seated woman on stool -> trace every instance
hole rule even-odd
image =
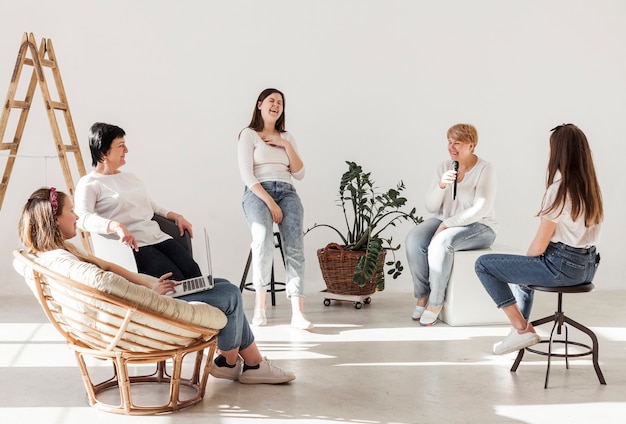
[[[113,272],[133,283],[145,286],[162,295],[168,294],[178,282],[169,279],[171,273],[166,274],[157,279],[129,271],[124,268],[93,256],[80,253],[68,240],[75,237],[78,217],[74,212],[74,206],[69,196],[52,188],[41,188],[32,194],[24,207],[19,224],[20,239],[29,252],[54,264],[54,260],[63,258],[90,263],[106,271]],[[294,374],[278,368],[260,354],[244,313],[241,293],[237,287],[224,279],[216,278],[214,289],[180,297],[181,300],[203,302],[223,311],[227,319],[226,326],[219,332],[218,345],[221,353],[215,360],[210,372],[214,377],[240,381],[245,384],[256,384],[261,383],[272,384],[285,383],[295,379]]]
[[[576,285],[593,280],[599,259],[595,248],[604,216],[601,191],[597,180],[591,152],[586,136],[578,127],[572,124],[562,124],[553,129],[550,138],[550,155],[547,170],[546,192],[538,215],[541,219],[536,235],[529,248],[526,256],[518,255],[490,254],[479,257],[475,264],[475,272],[488,293],[507,316],[513,327],[505,339],[494,346],[494,354],[505,354],[531,346],[541,341],[529,321],[534,291],[527,286],[534,285],[551,287]],[[508,284],[514,284],[515,294]]]

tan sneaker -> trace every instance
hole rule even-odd
[[[236,380],[238,379],[241,373],[242,365],[242,361],[238,358],[236,363],[234,367],[222,366],[217,365],[215,359],[211,367],[210,374],[214,377],[223,379]]]
[[[294,380],[295,376],[293,373],[285,371],[276,366],[264,356],[262,360],[259,364],[257,368],[249,368],[245,365],[242,373],[239,377],[240,383],[247,384],[279,384],[288,382]]]

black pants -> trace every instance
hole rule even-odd
[[[134,252],[135,259],[139,273],[147,274],[159,278],[170,271],[174,274],[169,278],[178,281],[202,275],[198,265],[188,251],[179,243],[172,239],[157,244],[141,247],[138,252]]]

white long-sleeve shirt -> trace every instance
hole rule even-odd
[[[160,230],[159,225],[151,219],[155,213],[166,217],[168,210],[157,205],[150,199],[142,182],[131,173],[120,172],[116,174],[106,175],[93,171],[79,179],[75,193],[75,212],[79,218],[77,223],[78,227],[86,231],[102,234],[107,234],[108,225],[112,221],[116,221],[126,226],[136,239],[139,247],[159,243],[172,237]]]
[[[245,185],[250,188],[256,184],[266,181],[280,181],[292,184],[292,177],[298,180],[303,178],[305,173],[304,166],[297,173],[292,173],[289,166],[289,159],[284,149],[280,147],[271,146],[261,139],[257,132],[249,128],[245,128],[240,134],[238,144],[238,162],[240,175]],[[290,141],[297,153],[297,146],[294,137],[288,132],[284,132],[279,135]]]
[[[462,181],[457,183],[457,190],[456,199],[453,200],[453,188],[452,184],[447,185],[445,189],[440,189],[439,183],[443,174],[452,168],[452,160],[445,160],[438,166],[435,177],[427,194],[426,201],[426,210],[431,213],[448,227],[463,226],[477,222],[487,225],[497,232],[497,223],[495,219],[496,175],[495,170],[490,163],[479,158],[477,162],[465,175]]]

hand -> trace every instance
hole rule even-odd
[[[442,222],[437,229],[433,235],[431,239],[431,240],[435,238],[439,233],[448,228],[443,222]]]
[[[173,274],[170,272],[160,276],[159,280],[151,284],[151,289],[162,295],[169,293],[174,291],[174,287],[182,283],[177,281],[167,279]]]
[[[443,174],[441,179],[439,183],[440,188],[444,190],[447,185],[454,183],[454,182],[457,177],[458,172],[453,170],[448,170]]]
[[[178,215],[177,220],[177,224],[180,231],[180,234],[181,238],[184,234],[185,229],[186,230],[188,231],[191,238],[193,238],[193,234],[192,225],[188,220],[181,215]]]
[[[131,248],[136,251],[138,251],[138,245],[136,240],[132,233],[122,224],[115,222],[110,225],[110,226],[118,236],[120,241],[123,245]]]
[[[290,142],[284,139],[278,135],[274,134],[272,135],[265,135],[261,137],[263,141],[264,141],[269,145],[276,147],[285,147],[285,143],[289,143]]]
[[[272,202],[272,204],[267,206],[269,209],[272,216],[272,220],[277,224],[280,224],[283,218],[283,213],[281,208],[274,202]]]

